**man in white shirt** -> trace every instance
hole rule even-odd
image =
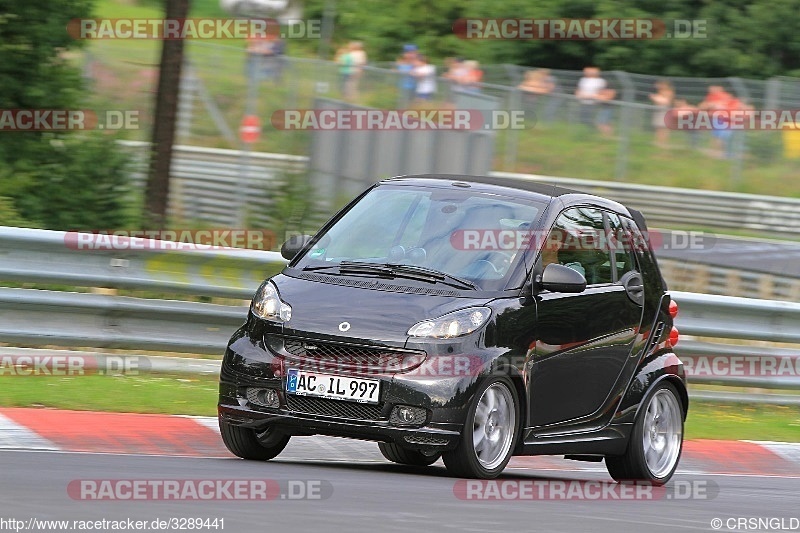
[[[585,67],[583,71],[584,75],[579,81],[575,94],[581,104],[580,114],[581,122],[591,127],[594,127],[594,118],[595,104],[602,99],[602,94],[607,85],[606,81],[601,77],[599,67]]]
[[[424,100],[431,100],[437,89],[436,73],[436,69],[434,65],[428,63],[426,57],[418,54],[415,66],[411,74],[417,79],[416,92],[416,98]]]
[[[600,76],[600,70],[596,67],[585,67],[583,71],[584,75],[579,81],[575,94],[583,103],[592,104],[597,100],[601,92],[607,85],[606,81]]]

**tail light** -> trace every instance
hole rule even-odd
[[[679,331],[674,325],[670,331],[669,340],[670,345],[674,347],[679,341]]]
[[[669,313],[672,318],[676,317],[678,313],[678,307],[677,303],[673,300],[671,300],[669,306]]]

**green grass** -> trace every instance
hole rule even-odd
[[[58,377],[52,376],[18,377],[0,377],[0,405],[7,407],[46,407],[62,409],[167,414],[200,415],[216,415],[217,389],[217,376],[161,375],[147,375]]]
[[[685,429],[685,436],[689,439],[755,440],[800,442],[800,408],[793,406],[751,405],[745,404],[727,405],[704,402],[692,402],[690,406]]]
[[[7,407],[46,407],[79,410],[196,415],[214,416],[216,412],[217,392],[217,376],[181,376],[152,374],[135,376],[30,377],[0,377],[0,405]],[[693,402],[690,407],[685,433],[686,439],[767,440],[800,442],[800,410],[796,407],[757,405],[725,405],[706,402]]]

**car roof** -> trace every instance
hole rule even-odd
[[[444,182],[468,184],[476,187],[482,192],[494,192],[500,194],[516,193],[542,201],[547,201],[556,198],[562,199],[565,205],[571,205],[586,202],[605,207],[624,214],[632,211],[618,202],[602,197],[548,183],[544,181],[490,176],[479,176],[456,174],[423,174],[419,175],[405,175],[383,180],[378,184],[404,184],[426,186],[436,185],[445,186]]]

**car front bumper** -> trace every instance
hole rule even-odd
[[[310,435],[319,434],[394,443],[405,448],[431,452],[453,449],[459,442],[468,406],[475,388],[483,376],[473,368],[463,375],[431,375],[427,372],[378,372],[370,374],[356,373],[357,377],[379,380],[381,389],[379,404],[360,404],[348,401],[296,395],[286,392],[286,371],[288,366],[281,349],[270,340],[269,332],[254,333],[244,326],[231,339],[222,364],[218,410],[221,422],[254,429],[259,434],[271,428],[289,435]],[[401,423],[392,412],[400,404],[424,410],[424,418],[411,424]],[[453,359],[451,347],[428,347],[428,363],[439,357]],[[278,400],[277,405],[254,401],[258,393],[273,390]],[[346,372],[330,371],[334,374],[351,375]],[[471,355],[473,361],[484,359]]]

